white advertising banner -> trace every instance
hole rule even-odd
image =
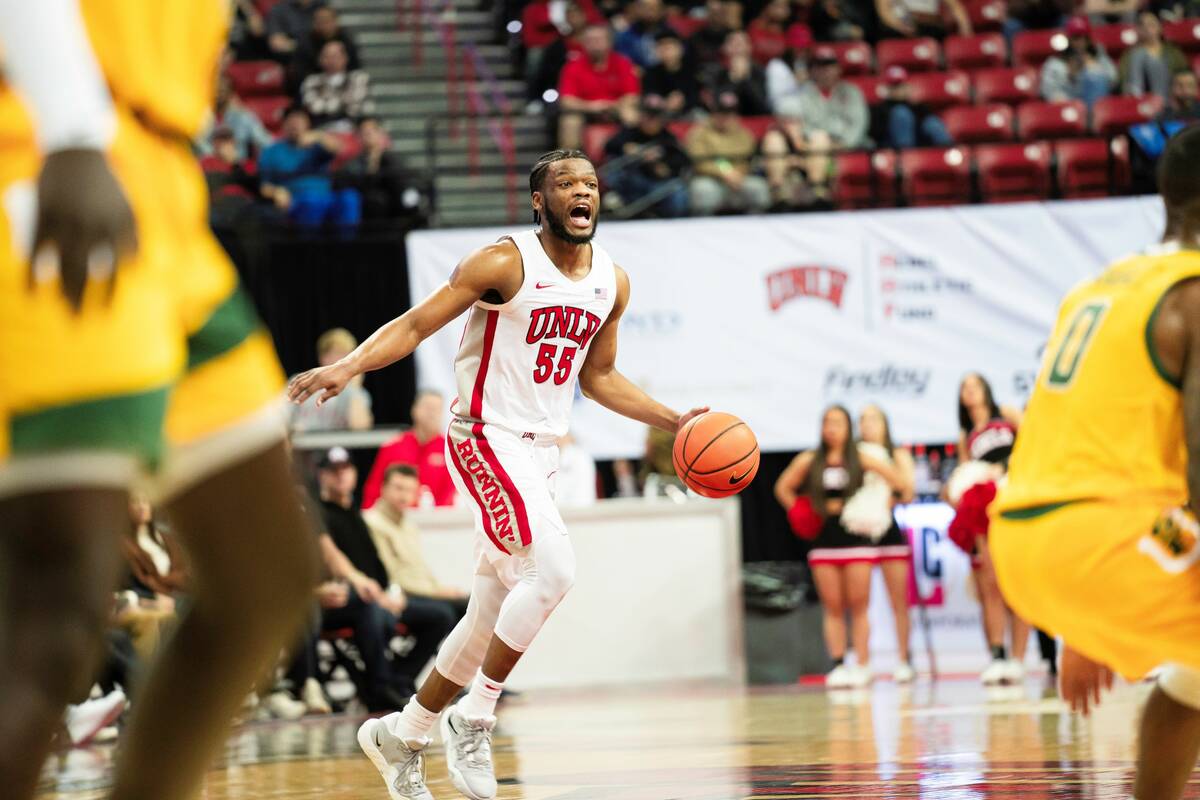
[[[889,413],[897,442],[943,442],[957,439],[956,391],[964,372],[979,371],[989,378],[1000,402],[1024,403],[1060,299],[1076,282],[1160,238],[1164,213],[1157,197],[1082,201],[600,224],[597,239],[630,275],[632,298],[621,324],[618,369],[662,401],[680,410],[702,404],[739,415],[755,430],[764,451],[789,451],[812,445],[818,436],[819,412],[830,403],[843,403],[855,412],[867,403],[877,402]],[[415,301],[436,289],[465,255],[511,231],[501,229],[417,231],[407,238],[411,293]],[[580,398],[573,417],[576,437],[598,458],[632,457],[644,452],[644,428]],[[454,395],[453,360],[463,328],[458,321],[424,342],[417,352],[418,384]]]

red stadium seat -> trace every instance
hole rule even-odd
[[[966,73],[959,71],[920,73],[911,75],[908,80],[912,101],[919,103],[923,103],[936,110],[950,106],[970,103],[970,82]]]
[[[930,37],[881,41],[876,48],[878,72],[882,74],[890,65],[901,65],[911,72],[932,71],[940,68],[940,48],[938,42]]]
[[[269,12],[273,6],[277,4],[280,0],[255,0],[254,4],[259,13],[265,17]]]
[[[954,142],[962,144],[1011,141],[1014,137],[1013,124],[1014,115],[1010,106],[1003,104],[988,104],[980,106],[969,105],[947,108],[940,114]]]
[[[1092,110],[1092,130],[1098,135],[1111,136],[1125,132],[1131,126],[1149,121],[1161,110],[1162,100],[1157,96],[1132,97],[1128,96],[1111,96],[1096,100]]]
[[[1187,53],[1200,53],[1200,18],[1193,18],[1177,21],[1163,23],[1163,35],[1164,39],[1177,45]]]
[[[974,151],[976,165],[978,170],[980,193],[984,202],[1005,202],[1028,201],[1044,199],[1050,195],[1050,174],[1051,150],[1049,144],[1041,141],[1036,143],[979,145]]]
[[[995,69],[978,71],[972,74],[976,103],[1000,102],[1014,104],[1038,99],[1038,75],[1036,70],[1029,66],[1009,69]]]
[[[961,147],[945,148],[919,148],[902,151],[900,155],[900,168],[903,193],[911,206],[949,205],[969,203],[971,192],[971,170],[967,151]]]
[[[705,22],[703,18],[691,16],[686,14],[669,14],[665,21],[681,38],[687,39],[704,26]]]
[[[605,146],[609,139],[618,132],[619,126],[614,123],[596,123],[585,126],[582,137],[582,149],[594,164],[601,164],[605,159]]]
[[[1074,100],[1061,102],[1031,102],[1022,104],[1017,111],[1017,121],[1020,138],[1024,140],[1051,139],[1087,135],[1087,110],[1084,103]]]
[[[1094,43],[1102,47],[1106,53],[1115,63],[1125,51],[1137,43],[1137,35],[1135,26],[1128,24],[1113,24],[1111,25],[1098,26],[1092,29],[1092,39]]]
[[[847,76],[871,74],[873,65],[873,52],[869,44],[862,42],[844,42],[827,45],[836,52],[843,75]]]
[[[968,36],[950,36],[945,40],[944,49],[947,67],[954,69],[978,69],[1007,66],[1007,47],[1003,35],[994,32]]]
[[[354,132],[341,132],[332,134],[341,143],[341,148],[330,165],[331,170],[336,170],[358,156],[363,151],[363,143]]]
[[[227,72],[235,94],[243,98],[251,96],[277,95],[284,92],[284,71],[282,66],[274,61],[264,60],[260,61],[235,62],[229,65]]]
[[[257,116],[268,130],[274,133],[280,128],[285,112],[292,103],[291,97],[283,96],[246,97],[243,104]]]
[[[1110,141],[1098,139],[1062,140],[1054,143],[1056,177],[1060,193],[1065,198],[1103,197],[1126,191],[1130,184],[1130,173],[1128,143],[1123,137]]]
[[[859,151],[837,154],[833,187],[834,201],[837,207],[842,209],[869,208],[894,205],[896,198],[896,154],[890,150],[879,150],[873,153]]]
[[[1066,35],[1060,30],[1039,30],[1021,32],[1014,37],[1012,43],[1012,57],[1014,66],[1027,66],[1040,67],[1045,60],[1056,53],[1066,50],[1068,43]]]
[[[750,116],[741,118],[742,124],[751,131],[756,140],[761,140],[774,121],[773,116]],[[686,132],[682,134],[676,133],[681,142],[686,136]],[[672,124],[672,132],[676,131],[674,125],[679,123]],[[690,129],[691,125],[689,123],[687,129]]]
[[[846,82],[856,86],[863,94],[868,105],[875,105],[886,99],[886,85],[881,77],[874,75],[861,75],[844,78]]]
[[[985,31],[1000,31],[1007,16],[1007,5],[1005,0],[965,0],[964,5],[967,11],[974,30],[978,32]]]

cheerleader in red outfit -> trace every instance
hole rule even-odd
[[[1023,664],[1031,627],[1009,609],[1000,591],[986,545],[988,525],[988,507],[1005,475],[1020,419],[1020,411],[996,404],[990,385],[982,375],[971,372],[961,382],[958,413],[960,428],[959,452],[963,454],[964,461],[951,476],[946,487],[947,500],[957,509],[949,530],[950,538],[972,558],[973,572],[982,608],[984,631],[993,660],[980,676],[985,685],[1018,683],[1024,676]],[[1005,644],[1006,632],[1011,634],[1011,659]]]
[[[817,592],[823,607],[823,629],[826,646],[835,666],[826,679],[827,688],[863,687],[870,682],[868,613],[871,573],[878,555],[876,545],[869,537],[848,531],[842,524],[841,517],[845,501],[864,485],[864,472],[877,473],[893,488],[900,482],[896,469],[889,463],[859,450],[854,441],[851,417],[844,407],[832,406],[823,415],[819,448],[801,453],[789,464],[776,483],[775,493],[797,535],[813,542],[808,558]],[[846,613],[850,613],[850,627],[857,666],[844,665],[847,647]]]

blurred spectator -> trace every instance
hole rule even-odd
[[[328,220],[338,225],[357,225],[361,218],[361,197],[352,189],[333,190],[329,166],[343,144],[330,133],[312,130],[308,112],[302,107],[292,107],[284,118],[282,136],[259,156],[259,173],[264,185],[264,193],[282,187],[290,194],[289,218],[302,226],[317,226]]]
[[[285,213],[291,202],[289,193],[281,187],[271,187],[269,191],[264,191],[260,180],[253,168],[252,163],[238,157],[233,133],[229,128],[222,126],[209,132],[209,142],[212,152],[201,161],[210,197],[210,222],[215,227],[224,227],[233,223],[243,211],[251,207],[255,199],[260,197],[275,204],[280,211]]]
[[[407,511],[415,505],[420,489],[416,468],[409,464],[391,464],[385,472],[379,501],[362,515],[368,527],[391,583],[400,586],[411,602],[449,602],[456,621],[465,612],[467,593],[460,589],[443,584],[437,579],[423,555],[417,526],[407,517]]]
[[[639,201],[653,193],[666,193],[648,208],[658,216],[669,218],[685,216],[687,212],[687,188],[681,178],[690,161],[676,138],[666,127],[666,108],[663,99],[655,95],[648,95],[642,101],[638,125],[623,128],[608,141],[605,147],[607,158],[612,166],[607,180],[626,205]]]
[[[762,143],[763,164],[770,190],[773,209],[781,210],[805,208],[828,203],[830,198],[828,179],[831,161],[829,136],[821,131],[807,131],[799,118],[780,116],[764,136]]]
[[[328,42],[335,41],[342,43],[347,59],[347,69],[353,71],[361,68],[357,47],[351,34],[340,26],[337,11],[329,6],[320,6],[313,12],[311,32],[299,42],[289,69],[293,85],[298,85],[308,76],[319,71],[321,51]]]
[[[280,0],[271,7],[266,20],[266,29],[269,49],[275,58],[285,63],[289,62],[297,48],[308,36],[312,28],[314,11],[325,4],[323,0]]]
[[[1182,70],[1175,73],[1172,79],[1170,94],[1166,106],[1157,118],[1160,123],[1175,123],[1192,124],[1200,121],[1200,90],[1196,74],[1189,70]]]
[[[736,31],[728,34],[723,49],[723,63],[709,68],[703,80],[709,103],[719,95],[732,94],[738,99],[738,113],[743,116],[758,116],[771,112],[766,97],[766,82],[764,70],[752,61],[751,54],[751,40],[746,32]]]
[[[912,101],[907,70],[900,65],[892,65],[885,70],[884,77],[887,89],[886,99],[873,109],[874,121],[873,129],[875,142],[885,147],[905,149],[923,145],[943,147],[953,144],[953,140],[940,117],[926,106]]]
[[[748,32],[751,42],[751,54],[755,63],[764,66],[773,59],[781,56],[788,46],[789,25],[792,17],[792,7],[789,0],[769,0],[758,17],[749,25]],[[793,27],[808,30],[807,26],[799,24]]]
[[[738,99],[731,91],[716,95],[710,118],[692,128],[686,139],[686,149],[694,164],[694,174],[689,187],[693,215],[706,216],[725,209],[755,212],[765,211],[771,203],[770,189],[765,178],[751,173],[752,159],[757,149],[755,137],[738,119]]]
[[[566,21],[562,29],[562,35],[558,36],[549,44],[535,51],[527,51],[526,72],[529,88],[526,96],[530,102],[538,104],[530,109],[534,112],[540,112],[542,101],[554,102],[546,99],[546,93],[553,89],[556,95],[561,73],[569,57],[575,54],[583,55],[584,51],[580,39],[583,31],[589,23],[589,17],[582,2],[566,2],[565,16]],[[527,8],[535,8],[536,3]]]
[[[897,37],[906,38],[930,36],[940,39],[949,34],[970,35],[974,32],[969,17],[960,0],[875,0],[875,9],[879,19],[881,38]]]
[[[349,59],[345,45],[338,39],[326,42],[321,48],[319,58],[320,71],[305,78],[301,84],[300,95],[302,103],[312,117],[313,125],[324,128],[347,128],[358,119],[373,112],[373,103],[370,98],[369,76],[365,70],[349,68]]]
[[[233,0],[233,15],[228,39],[230,47],[235,51],[237,60],[254,60],[271,57],[267,43],[266,22],[252,0]]]
[[[1063,27],[1075,9],[1076,0],[1007,0],[1007,15],[1003,23],[1004,34],[1010,41],[1016,34],[1026,30],[1041,30]]]
[[[632,63],[628,58],[612,51],[612,32],[604,25],[589,25],[582,34],[583,55],[569,58],[560,76],[559,89],[560,99],[559,146],[568,149],[579,147],[584,121],[606,121],[619,120],[628,123],[634,119],[640,88],[640,81]]]
[[[343,392],[318,407],[314,398],[308,398],[301,406],[292,406],[291,429],[295,432],[345,430],[367,430],[373,425],[370,394],[362,385],[362,376],[359,375],[347,385]],[[327,366],[335,363],[351,353],[358,345],[354,335],[344,328],[334,328],[323,333],[317,340],[316,351],[319,366]]]
[[[243,106],[233,92],[232,84],[227,75],[222,74],[218,79],[212,124],[208,131],[195,143],[201,156],[211,155],[214,151],[212,139],[214,132],[219,128],[224,128],[232,135],[237,160],[240,161],[250,157],[272,143],[273,138],[256,115]]]
[[[1135,96],[1154,94],[1166,100],[1170,92],[1171,78],[1175,73],[1188,68],[1186,57],[1176,45],[1162,41],[1162,22],[1151,12],[1144,12],[1139,15],[1137,24],[1138,44],[1124,53],[1119,63],[1119,74],[1124,93]]]
[[[657,64],[644,72],[642,90],[645,95],[656,95],[664,99],[666,113],[672,116],[681,116],[696,109],[699,105],[700,86],[694,70],[685,65],[683,44],[677,33],[670,29],[659,32],[656,37]]]
[[[595,462],[591,455],[568,433],[559,440],[559,454],[558,471],[555,477],[555,501],[560,508],[579,507],[594,505],[597,499],[597,475]]]
[[[630,59],[635,65],[644,70],[657,64],[656,36],[671,29],[664,22],[664,9],[662,0],[632,0],[625,13],[630,25],[615,36],[614,50]]]
[[[416,465],[421,488],[416,501],[419,505],[451,506],[455,502],[455,490],[445,458],[444,412],[445,400],[441,393],[426,388],[417,393],[411,408],[412,428],[380,447],[364,487],[363,508],[370,509],[379,498],[386,468],[396,463]]]
[[[369,709],[397,708],[396,696],[405,698],[415,690],[415,681],[455,622],[454,616],[443,607],[411,601],[399,586],[392,583],[365,521],[352,504],[357,481],[357,470],[344,448],[334,447],[321,459],[318,471],[322,515],[329,538],[321,546],[333,573],[346,576],[354,590],[340,609],[325,611],[323,623],[327,630],[340,623],[343,628],[348,622],[355,627],[355,639],[362,654],[373,696],[366,699]],[[390,641],[395,635],[397,622],[403,623],[416,642],[406,655],[394,659],[390,667],[386,661]],[[361,613],[364,607],[370,610],[364,617]],[[352,619],[340,619],[348,613]]]
[[[1095,24],[1103,24],[1126,23],[1135,21],[1137,10],[1144,0],[1084,0],[1077,7],[1078,12],[1091,19]]]
[[[707,0],[706,5],[705,24],[689,38],[688,45],[698,68],[702,69],[710,65],[717,65],[721,60],[723,47],[728,34],[739,27],[731,24],[731,18],[737,14],[730,12],[730,7],[736,5],[723,0]]]
[[[876,22],[873,4],[859,0],[817,0],[813,5],[809,25],[815,38],[821,41],[860,41],[873,36]]]
[[[1189,18],[1200,17],[1200,0],[1152,0],[1144,6],[1163,19],[1170,20],[1178,20]]]
[[[176,538],[155,519],[152,506],[144,495],[135,494],[130,497],[130,515],[132,524],[128,535],[122,542],[122,550],[130,567],[130,578],[131,588],[146,599],[161,596],[173,597],[185,591],[188,583],[183,551]]]
[[[526,50],[526,59],[537,58],[540,52],[562,38],[578,31],[581,26],[572,23],[569,16],[571,6],[576,6],[582,14],[585,22],[593,24],[605,24],[604,16],[597,10],[593,0],[534,0],[526,5],[522,12],[522,42]]]
[[[765,81],[768,103],[771,109],[777,111],[783,98],[795,94],[809,79],[808,61],[813,38],[806,28],[798,27],[789,32],[788,47],[780,57],[771,60],[765,70]]]
[[[833,147],[851,149],[864,147],[867,143],[869,116],[867,104],[860,90],[852,84],[841,80],[841,71],[836,52],[829,46],[818,45],[813,51],[810,64],[811,80],[801,86],[796,93],[783,97],[776,108],[776,114],[801,119],[810,135],[815,131],[827,134]]]
[[[1117,80],[1117,69],[1102,47],[1092,41],[1090,24],[1085,17],[1077,16],[1069,19],[1063,30],[1068,40],[1068,49],[1051,56],[1042,66],[1040,82],[1040,93],[1046,101],[1082,100],[1090,108],[1097,99],[1109,95]]]
[[[399,157],[390,151],[390,140],[379,117],[367,116],[360,120],[357,132],[364,148],[356,157],[342,166],[337,175],[337,185],[357,189],[362,199],[363,218],[367,221],[393,219],[414,214],[419,210],[419,194],[413,186],[411,177],[404,168]]]

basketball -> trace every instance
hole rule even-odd
[[[701,495],[712,498],[726,497],[736,494],[751,483],[759,467],[759,449],[755,435],[745,423],[736,416],[720,412],[708,412],[692,419],[677,433],[673,449],[673,463],[677,474],[689,488]]]

